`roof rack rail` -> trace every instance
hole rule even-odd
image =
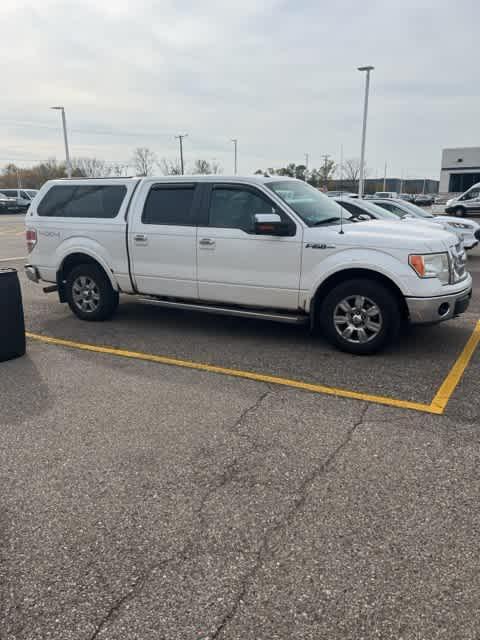
[[[121,180],[123,179],[140,178],[144,176],[138,176],[130,175],[128,176],[106,176],[98,177],[100,176],[95,177],[81,176],[72,176],[71,178],[65,177],[56,179],[60,180],[108,180],[113,179],[113,180],[117,179]]]

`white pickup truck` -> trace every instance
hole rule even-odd
[[[336,203],[302,181],[277,177],[182,176],[165,178],[138,178],[59,180],[46,183],[35,198],[26,217],[26,236],[30,259],[25,271],[31,281],[51,283],[44,291],[58,291],[61,302],[67,302],[74,313],[83,320],[105,320],[113,315],[122,292],[161,306],[296,323],[309,323],[311,327],[319,327],[326,337],[339,348],[355,354],[374,353],[396,338],[401,322],[433,323],[449,319],[467,310],[473,282],[465,266],[465,253],[454,234],[405,222],[385,221],[356,222]]]

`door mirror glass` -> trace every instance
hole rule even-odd
[[[290,224],[282,222],[280,215],[273,213],[258,213],[254,214],[255,228],[255,233],[259,235],[269,235],[284,236],[291,234]]]

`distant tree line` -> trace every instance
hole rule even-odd
[[[274,175],[292,177],[305,181],[315,187],[328,189],[335,178],[345,181],[346,184],[358,184],[360,169],[360,161],[355,158],[344,160],[343,166],[338,165],[331,159],[326,159],[324,163],[317,168],[310,169],[304,164],[289,163],[285,167],[277,168],[258,169],[255,173],[259,175]]]
[[[103,177],[119,177],[126,176],[133,168],[135,175],[144,176],[154,175],[156,168],[164,175],[181,175],[180,161],[163,158],[159,160],[156,154],[146,147],[135,148],[129,163],[111,163],[95,157],[75,157],[71,159],[72,171],[72,177],[98,178]],[[46,181],[66,177],[66,162],[58,162],[54,157],[28,167],[20,167],[13,163],[6,164],[0,171],[0,187],[7,188],[40,188]],[[223,171],[221,165],[215,160],[196,159],[191,167],[187,166],[184,173],[203,174],[219,174]]]

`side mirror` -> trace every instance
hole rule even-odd
[[[260,235],[264,235],[285,236],[292,235],[292,226],[282,221],[280,215],[273,213],[260,213],[254,214],[255,228],[255,234]]]
[[[356,218],[357,220],[362,221],[367,221],[371,220],[371,218],[368,214],[362,213],[356,216]]]

